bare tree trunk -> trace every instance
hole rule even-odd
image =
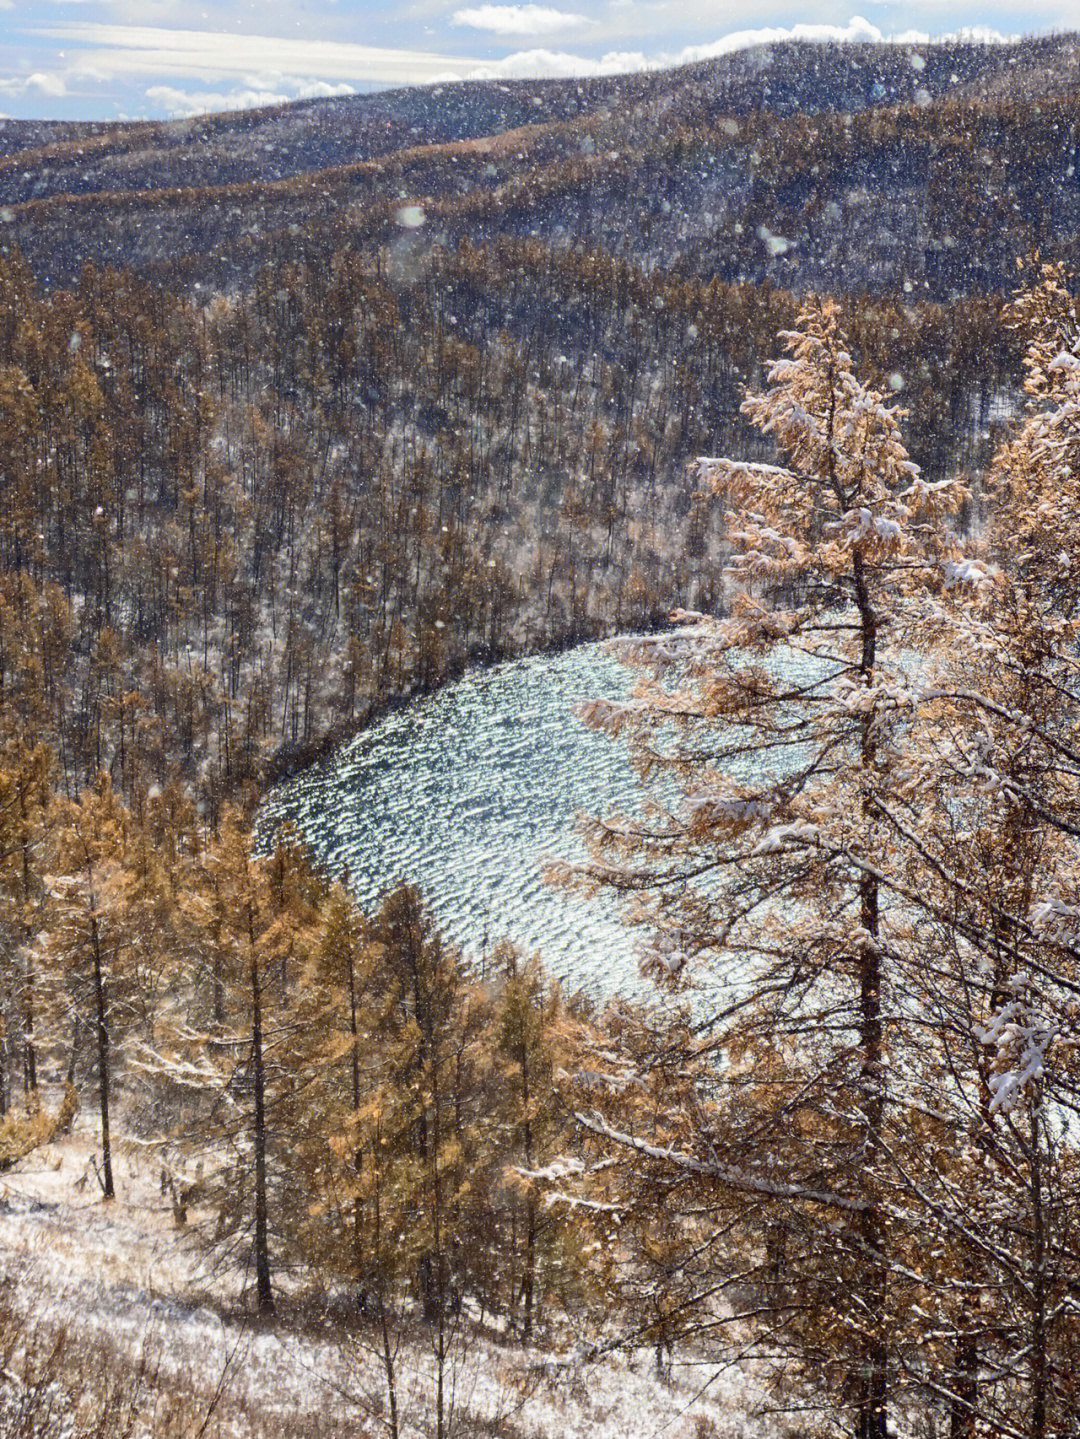
[[[399,1425],[397,1403],[395,1366],[384,1294],[380,1294],[379,1303],[380,1324],[384,1369],[387,1383],[390,1439],[399,1439]]]
[[[260,977],[254,941],[254,924],[249,900],[249,958],[252,999],[252,1064],[254,1095],[255,1244],[257,1310],[260,1315],[267,1316],[274,1312],[268,1242],[268,1216],[266,1178],[265,1074],[262,1038],[262,1003]]]
[[[863,1165],[868,1178],[861,1224],[865,1270],[863,1294],[867,1332],[865,1345],[864,1380],[856,1426],[856,1439],[887,1439],[887,1268],[884,1254],[885,1228],[877,1193],[876,1174],[885,1102],[880,1001],[880,959],[876,944],[878,920],[878,897],[876,881],[864,885],[861,901],[863,927],[872,938],[863,948],[860,969],[860,1036],[862,1048],[861,1100],[865,1130]]]
[[[361,1104],[360,1060],[354,956],[351,942],[348,951],[348,976],[350,1011],[350,1025],[352,1040],[351,1069],[352,1073],[353,1111],[358,1120]],[[362,1282],[363,1268],[363,1205],[358,1191],[353,1201],[353,1237],[354,1261],[358,1285]],[[358,1186],[362,1167],[362,1150],[358,1147],[353,1155]]]
[[[397,1405],[396,1376],[393,1347],[391,1341],[386,1299],[386,1283],[381,1245],[381,1213],[380,1190],[381,1180],[376,1169],[374,1189],[374,1229],[373,1240],[376,1269],[377,1296],[383,1363],[387,1386],[390,1439],[399,1439],[399,1426]],[[377,1132],[376,1137],[377,1152],[380,1137]]]
[[[103,1198],[110,1201],[115,1197],[115,1192],[111,1160],[110,1101],[110,1066],[107,993],[92,868],[88,865],[88,870],[91,943],[92,951],[100,1115],[102,1143],[102,1176]]]
[[[445,1395],[444,1391],[446,1359],[446,1325],[445,1306],[440,1303],[436,1334],[436,1439],[445,1439],[446,1434],[445,1417]]]
[[[978,1357],[978,1343],[975,1335],[969,1328],[957,1336],[955,1353],[954,1372],[951,1386],[953,1395],[950,1405],[950,1418],[949,1439],[975,1439],[975,1405],[977,1397]],[[971,1315],[968,1323],[975,1318]]]
[[[530,1192],[526,1200],[525,1264],[522,1290],[523,1298],[523,1336],[527,1341],[532,1335],[535,1281],[536,1208],[534,1198]],[[525,1115],[523,1143],[526,1166],[530,1171],[533,1167],[532,1142],[532,1129],[529,1113],[530,1098],[528,1050],[523,1031],[520,1053],[523,1110]]]
[[[526,1341],[531,1337],[534,1318],[537,1221],[535,1199],[530,1195],[526,1202],[525,1271],[523,1283],[523,1336]]]
[[[1045,1439],[1047,1428],[1048,1367],[1047,1343],[1046,1242],[1042,1168],[1040,1149],[1040,1120],[1041,1086],[1036,1085],[1030,1101],[1030,1123],[1029,1127],[1032,1225],[1031,1296],[1032,1311],[1031,1332],[1031,1396],[1030,1439]]]
[[[439,1150],[442,1133],[440,1106],[439,1065],[436,1053],[432,1069],[433,1135],[429,1150],[432,1166],[432,1207],[437,1317],[436,1322],[436,1439],[445,1439],[445,1393],[447,1276],[442,1225],[442,1190],[439,1166]]]
[[[34,1031],[35,1025],[34,993],[35,973],[32,958],[26,955],[24,983],[25,989],[24,1012],[24,1090],[27,1095],[33,1094],[37,1088],[36,1052]]]
[[[77,1012],[73,1019],[71,1044],[68,1067],[66,1073],[66,1081],[68,1085],[73,1085],[75,1081],[76,1065],[79,1043],[80,1020]]]
[[[862,1165],[866,1182],[861,1226],[865,1271],[863,1286],[866,1334],[863,1364],[864,1372],[855,1432],[857,1439],[887,1439],[888,1368],[887,1317],[888,1279],[885,1255],[886,1233],[877,1184],[886,1096],[881,1005],[882,967],[879,943],[880,919],[878,880],[867,873],[859,882],[861,945],[858,960],[859,984],[859,1037],[862,1060],[859,1086],[863,1128]],[[860,670],[865,684],[872,684],[876,654],[877,620],[868,592],[862,558],[857,549],[853,557],[853,579],[862,632]],[[876,743],[870,719],[863,723],[860,762],[864,776],[873,773]],[[861,809],[868,820],[872,813],[872,799],[865,790]]]
[[[29,918],[31,895],[31,869],[28,838],[24,829],[21,845],[21,858],[24,913],[23,934],[25,953],[24,996],[24,1089],[27,1094],[33,1094],[37,1088],[36,1050],[34,1034],[35,1024],[35,990],[36,976],[29,942],[32,934],[32,928]],[[25,790],[20,790],[20,811],[24,826],[27,822],[27,814]]]

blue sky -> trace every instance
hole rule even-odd
[[[1080,8],[1055,0],[1031,0],[1024,6],[933,0],[863,2],[862,15],[853,15],[850,0],[817,0],[811,12],[778,0],[558,0],[511,4],[466,0],[212,0],[0,0],[0,115],[30,118],[162,118],[396,85],[440,82],[454,78],[521,78],[622,72],[701,58],[792,32],[811,38],[926,38],[970,29],[1002,35],[1080,28]]]

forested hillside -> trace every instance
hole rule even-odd
[[[0,263],[2,464],[10,483],[0,542],[21,605],[12,613],[4,682],[51,738],[73,790],[104,767],[126,793],[180,774],[212,806],[285,754],[309,752],[392,697],[436,683],[468,661],[658,623],[674,604],[704,606],[717,600],[723,519],[686,481],[687,461],[714,445],[756,445],[737,415],[741,389],[760,375],[758,355],[796,310],[790,294],[648,274],[595,250],[555,251],[538,241],[504,241],[417,256],[337,252],[328,268],[287,263],[264,270],[248,295],[181,298],[127,273],[86,269],[74,290],[43,294],[18,257]],[[913,450],[934,474],[979,461],[1016,371],[1016,351],[993,302],[947,306],[851,305],[862,354],[925,418]],[[20,647],[49,658],[47,684],[27,686],[18,666]]]
[[[73,128],[69,138],[10,121],[1,130],[0,195],[9,231],[40,279],[70,284],[85,261],[150,269],[172,284],[249,285],[258,267],[275,258],[325,259],[338,246],[373,248],[392,243],[400,204],[423,204],[431,219],[425,238],[444,247],[507,236],[544,239],[560,248],[598,244],[633,263],[709,279],[946,299],[1009,289],[1016,260],[1036,249],[1071,262],[1076,257],[1076,48],[1066,37],[1011,45],[777,45],[668,73],[601,80],[444,86],[171,124]]]
[[[1079,235],[1077,45],[1068,37],[1005,46],[774,46],[669,73],[577,82],[454,85],[160,125],[0,125],[0,1114],[1,1402],[42,1435],[59,1403],[70,1433],[277,1434],[272,1386],[253,1357],[241,1396],[230,1370],[151,1368],[133,1340],[86,1327],[41,1253],[14,1254],[39,1221],[70,1237],[92,1204],[105,1307],[173,1302],[178,1335],[209,1305],[227,1334],[285,1337],[343,1401],[332,1422],[289,1409],[290,1434],[556,1434],[537,1396],[565,1385],[588,1433],[608,1422],[575,1391],[617,1351],[654,1366],[656,1418],[703,1439],[732,1417],[671,1376],[735,1364],[748,1434],[1063,1439],[1077,1433],[1077,865],[1076,486],[1080,327],[1069,270]],[[632,630],[646,679],[629,702],[588,706],[585,718],[631,748],[655,797],[641,818],[595,817],[593,863],[566,880],[630,897],[659,1004],[595,1009],[507,947],[467,967],[407,881],[363,915],[343,875],[318,873],[295,833],[251,834],[265,789],[392,705],[478,664]],[[108,1250],[126,1239],[136,1256],[110,1287]],[[457,1381],[481,1350],[485,1382],[468,1398]]]

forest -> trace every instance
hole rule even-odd
[[[1078,1111],[1080,1104],[1080,713],[1077,708],[1080,313],[1069,268],[1071,209],[1039,186],[1072,153],[1075,46],[1069,40],[929,49],[794,46],[669,75],[580,86],[450,87],[439,129],[415,136],[432,96],[362,97],[342,141],[342,101],[206,122],[204,135],[149,125],[0,135],[0,694],[0,1418],[12,1436],[501,1435],[604,1433],[600,1417],[530,1419],[538,1395],[651,1376],[677,1407],[610,1431],[814,1439],[1063,1439],[1080,1434]],[[642,776],[643,813],[587,819],[588,863],[553,867],[552,882],[623,896],[656,1001],[598,1003],[559,990],[537,957],[501,943],[477,969],[443,938],[410,875],[362,913],[344,875],[320,872],[295,833],[257,826],[264,794],[393,706],[498,659],[616,636],[639,681],[630,699],[586,704],[581,718],[628,749]],[[14,1236],[61,1191],[94,1236],[140,1256],[132,1293],[219,1322],[226,1353],[214,1382],[58,1314]],[[284,1335],[338,1406],[316,1414],[239,1400],[237,1371]],[[856,171],[868,195],[918,189],[940,246],[861,238],[848,198]],[[676,194],[686,166],[726,167],[729,209],[702,228],[700,190]],[[192,145],[207,171],[183,187],[145,189],[152,156]],[[692,1406],[732,1371],[747,1396],[741,1418]],[[279,135],[271,173],[235,135]],[[501,1397],[463,1393],[467,1361]],[[159,1259],[165,1232],[191,1265]],[[631,221],[647,189],[656,223]]]

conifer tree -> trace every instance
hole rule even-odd
[[[142,1069],[174,1098],[186,1092],[194,1099],[194,1117],[185,1117],[172,1139],[182,1153],[197,1153],[205,1170],[199,1197],[217,1211],[216,1240],[249,1247],[257,1311],[264,1317],[274,1312],[273,1279],[274,1255],[298,1241],[296,1215],[313,1201],[302,1168],[294,1159],[296,1096],[306,1085],[304,1030],[312,1015],[294,1000],[312,948],[317,944],[324,888],[299,848],[282,840],[268,856],[254,856],[251,837],[236,811],[226,810],[220,831],[189,873],[202,876],[203,893],[187,897],[184,952],[190,985],[203,992],[203,1005],[173,1013],[143,1057]]]
[[[854,375],[834,304],[810,299],[783,340],[789,356],[769,365],[767,392],[747,396],[742,409],[787,458],[787,465],[720,459],[701,460],[700,471],[727,512],[732,612],[727,620],[682,612],[675,632],[636,643],[632,657],[653,674],[626,703],[593,703],[584,712],[593,725],[628,736],[645,775],[661,783],[644,819],[617,818],[593,825],[591,881],[635,893],[638,917],[652,927],[647,966],[672,989],[704,985],[709,1038],[694,1045],[697,1056],[725,1054],[728,1064],[700,1067],[679,1108],[647,1111],[655,1137],[645,1141],[641,1113],[632,1131],[582,1113],[582,1125],[670,1170],[755,1198],[771,1244],[780,1232],[813,1234],[814,1317],[805,1329],[776,1310],[772,1322],[793,1343],[792,1356],[831,1388],[857,1439],[885,1439],[892,1388],[903,1379],[896,1350],[904,1291],[890,1292],[893,1219],[889,1214],[891,1092],[904,1023],[902,996],[921,958],[907,917],[883,885],[894,851],[885,810],[903,789],[911,636],[918,625],[921,597],[973,577],[948,523],[967,493],[959,482],[926,483],[906,454],[896,408]]]
[[[491,1090],[484,1041],[489,1015],[465,977],[459,955],[442,940],[416,888],[402,885],[387,895],[367,927],[362,945],[338,898],[323,942],[333,945],[339,1003],[326,1011],[343,1042],[331,1040],[331,1051],[348,1061],[338,1069],[338,1105],[323,1117],[321,1129],[337,1164],[323,1166],[322,1193],[334,1199],[348,1235],[346,1271],[355,1273],[356,1215],[364,1215],[363,1278],[365,1295],[371,1296],[389,1394],[394,1397],[394,1334],[411,1292],[430,1331],[435,1366],[434,1431],[446,1435],[452,1411],[449,1371],[465,1291],[484,1266],[477,1239],[484,1234],[493,1165],[491,1136],[485,1113]],[[359,1004],[354,1033],[354,994]]]
[[[102,776],[94,789],[84,792],[77,801],[58,801],[50,825],[50,930],[48,946],[50,960],[62,970],[62,984],[69,989],[76,1014],[84,1014],[93,1040],[101,1140],[101,1187],[106,1201],[115,1198],[112,1145],[112,1110],[117,1042],[130,1016],[130,939],[127,929],[131,876],[127,863],[129,818],[106,776]]]
[[[937,821],[921,829],[922,897],[948,938],[949,970],[933,986],[937,1072],[950,1075],[949,1102],[934,1104],[954,1112],[958,1153],[975,1172],[959,1185],[955,1162],[925,1177],[942,1240],[960,1260],[965,1283],[982,1276],[982,1313],[966,1316],[966,1360],[954,1372],[951,1397],[956,1434],[968,1434],[980,1422],[1013,1424],[1029,1439],[1057,1433],[1076,1402],[1071,1368],[1078,1340],[1067,1295],[1077,1279],[1074,1220],[1079,1165],[1069,1119],[1080,1097],[1075,1045],[1080,979],[1076,927],[1080,824],[1080,695],[1075,645],[1078,612],[1076,512],[1079,441],[1074,418],[1080,385],[1080,321],[1062,271],[1046,265],[1036,286],[1017,298],[1012,319],[1027,337],[1028,415],[996,456],[986,485],[991,503],[985,546],[983,604],[943,604],[934,615],[948,658],[928,668],[919,690],[919,771],[912,798]],[[897,838],[910,848],[911,838],[897,814]],[[980,1381],[980,1365],[992,1367],[994,1382]]]
[[[342,883],[329,890],[303,986],[300,1010],[311,1038],[306,1060],[313,1078],[304,1098],[308,1121],[298,1124],[297,1138],[312,1180],[313,1198],[308,1212],[315,1221],[305,1240],[308,1256],[338,1277],[347,1271],[355,1284],[359,1308],[366,1307],[369,1280],[368,1224],[362,1192],[365,1161],[365,1117],[370,1111],[372,1070],[378,1059],[372,1052],[375,978],[367,922]],[[378,1157],[368,1151],[365,1162],[373,1163]]]
[[[41,1000],[35,949],[43,894],[42,871],[51,793],[52,755],[42,743],[32,747],[12,737],[0,756],[0,897],[7,954],[3,964],[0,1008],[6,1032],[15,1043],[0,1051],[0,1065],[13,1067],[16,1073],[0,1072],[0,1108],[7,1100],[18,1082],[29,1099],[38,1088],[38,1041],[35,1032]]]
[[[562,1001],[558,987],[546,981],[537,956],[523,963],[512,949],[504,948],[495,954],[505,970],[496,1003],[498,1053],[503,1062],[506,1097],[500,1102],[511,1137],[505,1195],[496,1200],[510,1208],[509,1233],[505,1241],[509,1266],[509,1308],[527,1341],[539,1320],[546,1289],[559,1287],[561,1225],[555,1211],[545,1209],[535,1176],[559,1151],[566,1137],[566,1118],[557,1098],[555,1076],[565,1044],[562,1038]]]

